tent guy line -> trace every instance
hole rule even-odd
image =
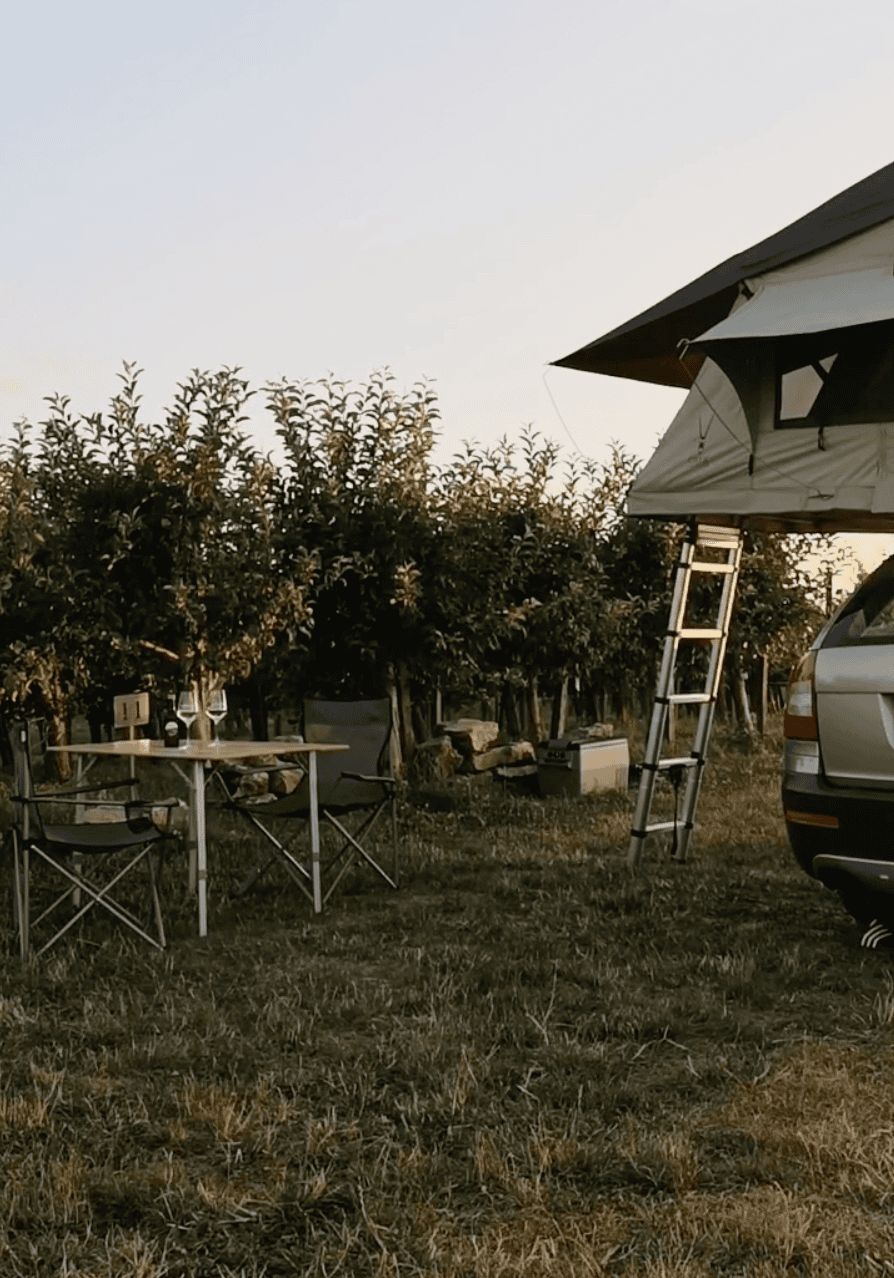
[[[556,414],[572,445],[580,456],[587,456],[580,447],[571,432],[557,405],[551,389],[547,381],[547,373],[552,365],[547,365],[544,369],[542,376],[543,383]]]

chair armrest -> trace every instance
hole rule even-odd
[[[172,809],[178,807],[178,800],[174,799],[163,800],[141,799],[128,799],[120,803],[110,799],[77,799],[77,806],[84,808],[95,807],[99,808],[120,807],[124,809],[126,818],[129,818],[131,811],[137,809],[168,808]],[[13,795],[9,796],[11,802],[23,805],[32,805],[36,807],[57,805],[60,801],[69,804],[74,802],[72,795],[77,796],[80,791],[57,793],[48,795],[28,796]],[[95,789],[103,789],[107,787],[91,787]]]
[[[390,776],[368,775],[350,772],[341,772],[343,777],[368,783],[377,783],[386,786],[396,787],[396,779]]]
[[[69,805],[75,804],[80,807],[91,807],[126,806],[135,804],[144,806],[151,804],[150,800],[131,799],[123,801],[117,801],[113,799],[79,799],[80,791],[67,792],[25,796],[15,795],[10,796],[11,802],[39,806],[54,805],[62,803]],[[94,789],[104,789],[107,787],[94,787]]]

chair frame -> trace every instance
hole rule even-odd
[[[319,817],[336,831],[341,840],[340,846],[321,867],[321,875],[326,876],[342,862],[322,896],[322,905],[326,904],[346,873],[359,858],[388,886],[397,891],[399,884],[399,859],[396,802],[396,779],[390,775],[370,775],[343,770],[341,779],[382,787],[382,795],[373,802],[332,806],[338,811],[371,809],[354,832],[350,831],[322,798],[319,804]],[[307,810],[296,806],[290,811],[289,796],[273,804],[255,806],[238,800],[220,773],[215,773],[225,793],[224,806],[246,818],[270,845],[234,891],[237,896],[244,896],[274,864],[281,864],[305,896],[313,903],[311,871],[264,821],[280,823],[307,819]],[[391,806],[392,866],[390,874],[360,843],[373,830],[385,808]],[[344,707],[377,704],[369,701],[343,702],[307,701],[305,705],[305,731],[309,705],[330,704]],[[268,768],[254,768],[243,774],[294,770],[296,764],[290,763]],[[391,719],[379,757],[389,758],[391,737],[395,727]]]
[[[79,807],[108,806],[109,800],[89,800],[81,796],[137,783],[133,778],[35,796],[32,787],[27,725],[19,722],[10,733],[18,790],[12,801],[21,811],[20,819],[13,826],[14,910],[22,962],[40,957],[70,931],[92,908],[101,908],[156,949],[167,948],[154,855],[157,845],[166,843],[166,836],[152,824],[137,826],[133,815],[148,805],[136,799],[124,802],[126,821],[107,824],[44,825],[40,809],[61,803],[76,803]],[[156,936],[123,904],[110,896],[112,889],[144,860],[147,866],[152,910],[155,916]],[[31,869],[33,856],[68,881],[68,885],[36,918],[31,918]],[[31,949],[31,932],[69,899],[73,901],[76,912],[36,950]],[[133,850],[128,862],[104,883],[95,882],[82,868],[82,861],[126,855]],[[40,834],[32,833],[32,821],[36,822]]]

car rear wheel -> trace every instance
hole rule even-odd
[[[859,884],[845,881],[838,885],[836,890],[844,907],[860,926],[865,928],[874,921],[879,921],[890,927],[894,927],[894,901],[885,895],[874,893],[864,888]]]

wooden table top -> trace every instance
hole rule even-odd
[[[74,754],[84,754],[157,759],[175,762],[179,760],[207,761],[241,760],[277,755],[343,752],[350,748],[347,744],[330,742],[320,743],[288,740],[270,741],[257,741],[225,740],[218,743],[208,743],[191,739],[176,747],[166,747],[161,740],[138,738],[106,742],[92,742],[47,747],[50,751]]]

